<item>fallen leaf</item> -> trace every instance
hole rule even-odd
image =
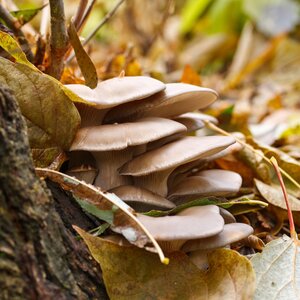
[[[199,86],[201,85],[201,79],[199,74],[188,64],[186,65],[185,65],[182,76],[180,82],[184,83],[191,84]]]
[[[33,69],[37,70],[34,65],[29,62],[25,54],[15,39],[7,33],[0,30],[0,46],[13,57],[16,61],[16,62],[24,64]]]
[[[270,185],[266,184],[259,180],[255,179],[255,184],[259,192],[263,197],[264,199],[275,206],[282,208],[286,210],[286,206],[284,198],[282,192],[281,188],[278,186]],[[291,208],[292,211],[300,211],[300,200],[293,196],[289,194],[288,198]]]
[[[19,104],[22,113],[28,123],[28,128],[30,144],[32,148],[47,148],[59,146],[63,149],[68,150],[80,125],[80,116],[75,106],[72,102],[65,94],[57,83],[41,73],[24,64],[13,63],[7,59],[0,58],[1,69],[0,70],[0,82],[8,86],[13,92]]]
[[[23,25],[31,21],[38,13],[40,11],[45,7],[47,6],[47,4],[40,7],[31,9],[26,9],[14,11],[11,11],[10,13],[13,17],[17,18],[21,25]]]
[[[35,148],[31,150],[32,155],[35,167],[46,168],[44,167],[49,167],[51,164],[55,159],[61,152],[61,151],[59,148],[55,147],[51,148],[41,149],[37,149]]]
[[[72,193],[76,199],[86,211],[111,224],[112,224],[112,230],[123,235],[129,242],[139,247],[145,247],[150,241],[154,247],[147,246],[147,250],[158,253],[162,262],[164,263],[168,263],[168,259],[164,257],[161,249],[158,244],[148,231],[137,218],[134,210],[114,194],[101,191],[99,188],[57,171],[48,169],[36,168],[36,172],[38,176],[49,179],[54,182],[59,184],[61,188]]]
[[[70,42],[74,50],[77,61],[80,68],[83,76],[85,79],[85,84],[92,89],[94,89],[97,85],[98,81],[97,72],[95,67],[91,59],[87,53],[86,52],[77,34],[76,29],[73,22],[71,21],[68,28],[68,33]]]
[[[84,240],[96,261],[100,264],[105,285],[109,296],[112,300],[116,299],[120,300],[124,299],[162,299],[166,300],[173,299],[193,299],[202,300],[206,299],[215,300],[220,299],[224,300],[241,299],[251,299],[253,295],[255,287],[255,276],[249,260],[232,250],[226,249],[219,249],[211,252],[208,256],[209,269],[207,272],[199,269],[190,261],[187,255],[182,252],[175,252],[170,254],[170,262],[168,266],[162,265],[155,255],[135,247],[123,247],[106,240],[91,235],[76,226],[76,230]]]
[[[269,243],[267,245],[262,252],[255,255],[251,260],[254,269],[256,274],[257,286],[255,293],[254,298],[258,300],[264,299],[289,300],[299,300],[300,290],[300,249],[299,240],[296,241],[284,235],[284,236]]]
[[[266,157],[270,158],[273,156],[277,160],[280,167],[285,171],[295,180],[299,183],[300,183],[300,163],[289,155],[282,151],[278,149],[258,142],[258,141],[248,138],[247,141],[253,146],[257,149],[259,149],[263,152]],[[286,178],[285,177],[285,182],[288,192],[293,194],[298,197],[299,195],[300,197],[300,192],[298,188],[291,182]]]
[[[145,215],[157,217],[170,215],[174,215],[187,208],[195,206],[212,205],[216,205],[227,209],[231,212],[234,207],[235,214],[240,214],[246,212],[243,210],[249,211],[249,205],[252,209],[251,211],[263,208],[263,207],[267,206],[267,203],[257,200],[253,200],[246,197],[241,197],[234,199],[228,200],[224,198],[208,197],[209,198],[204,198],[191,201],[178,206],[170,210],[166,211],[152,210],[143,214]]]

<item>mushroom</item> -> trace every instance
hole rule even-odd
[[[65,86],[91,105],[80,103],[76,104],[82,119],[82,127],[97,125],[100,125],[104,116],[107,112],[109,108],[128,102],[143,99],[159,92],[165,89],[165,84],[153,78],[144,76],[126,76],[122,77],[118,77],[99,82],[95,89],[91,89],[85,85],[77,84],[69,84]]]
[[[95,180],[95,185],[100,187],[105,190],[113,188],[117,186],[130,184],[132,180],[127,176],[122,176],[118,174],[118,168],[131,159],[134,152],[134,146],[145,144],[155,140],[178,132],[182,132],[186,131],[186,127],[181,124],[171,120],[160,118],[145,118],[133,123],[114,124],[97,126],[93,126],[82,128],[78,131],[71,147],[69,151],[90,151],[96,160],[96,167],[98,170],[98,174]]]
[[[161,117],[173,117],[188,112],[204,108],[214,102],[217,98],[217,94],[214,90],[183,83],[168,83],[164,91],[153,95],[140,101],[132,103],[126,103],[110,110],[104,118],[104,123],[123,122],[137,119],[137,118],[154,116]]]
[[[241,240],[245,238],[253,233],[253,228],[247,224],[241,223],[231,223],[229,224],[225,224],[223,230],[219,233],[213,236],[208,237],[204,238],[195,239],[187,241],[182,247],[181,250],[185,252],[191,252],[199,250],[204,250],[220,248],[233,243]]]
[[[201,239],[190,240],[185,243],[180,250],[189,253],[190,260],[201,270],[205,270],[208,266],[207,254],[214,249],[224,247],[228,247],[228,245],[241,240],[245,238],[253,233],[253,228],[247,224],[239,223],[232,223],[230,224],[225,224],[223,231],[218,234],[217,235]]]
[[[168,192],[167,181],[169,176],[175,168],[182,164],[212,155],[224,149],[235,142],[234,138],[225,136],[210,136],[206,137],[184,137],[171,143],[165,145],[157,149],[152,150],[136,157],[122,166],[120,170],[120,174],[134,176],[134,180],[135,184],[151,191],[164,197],[166,197]]]
[[[175,117],[172,119],[186,126],[187,128],[187,132],[190,132],[195,131],[204,127],[205,125],[204,121],[209,121],[215,124],[219,123],[218,122],[217,119],[211,116],[201,113],[196,112],[192,112],[190,113],[186,113]]]
[[[169,194],[168,199],[177,204],[181,204],[200,197],[209,196],[225,196],[229,194],[238,192],[241,186],[242,182],[241,176],[237,173],[231,171],[214,169],[210,170],[201,171],[197,173],[192,176],[182,179],[176,186],[172,188]]]
[[[215,160],[220,158],[231,154],[242,149],[244,147],[239,143],[234,143],[225,149],[210,156],[189,162],[178,167],[173,171],[169,178],[168,183],[169,188],[171,189],[179,183],[182,179],[192,175],[206,167],[208,163]]]
[[[153,209],[164,210],[171,209],[175,207],[174,203],[166,199],[147,190],[136,186],[129,185],[127,186],[120,186],[115,188],[109,191],[115,194],[121,199],[133,208],[136,212],[143,212],[148,211]]]
[[[179,250],[182,246],[185,243],[189,240],[211,237],[221,232],[224,226],[224,221],[222,217],[219,213],[219,208],[214,205],[209,205],[205,206],[196,206],[185,209],[173,216],[153,217],[142,215],[138,215],[138,218],[149,231],[154,238],[158,241],[163,250],[167,252],[171,252]]]
[[[86,166],[82,165],[79,167],[75,167],[70,169],[65,172],[68,175],[73,176],[82,181],[84,181],[89,184],[93,184],[98,172],[98,170],[89,166]]]

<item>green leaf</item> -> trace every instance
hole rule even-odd
[[[0,46],[13,57],[16,61],[16,62],[24,64],[31,68],[35,70],[37,70],[35,66],[28,61],[26,56],[24,52],[22,50],[17,41],[11,36],[7,33],[0,30]]]
[[[255,300],[267,299],[286,300],[299,300],[300,290],[300,249],[299,240],[296,241],[286,236],[282,237],[269,243],[268,243],[261,253],[256,254],[251,260],[251,262],[255,271],[256,275],[257,286],[254,297]]]
[[[76,108],[72,102],[65,94],[62,90],[60,85],[49,77],[37,70],[34,70],[26,64],[13,63],[6,59],[0,58],[0,82],[6,85],[13,91],[20,106],[23,115],[27,120],[30,144],[34,148],[49,148],[58,146],[64,149],[68,150],[77,131],[80,124],[80,117]]]
[[[96,87],[98,82],[97,72],[95,67],[92,61],[89,56],[84,49],[78,36],[73,22],[71,21],[69,26],[68,29],[69,38],[70,42],[73,47],[79,67],[80,67],[82,74],[85,79],[85,82],[88,87],[92,88],[92,89]]]
[[[76,227],[77,232],[81,235],[88,247],[92,255],[101,267],[106,288],[110,299],[125,300],[129,299],[133,300],[138,299],[198,299],[196,300],[213,299],[231,300],[234,299],[251,299],[255,288],[255,280],[254,273],[249,260],[232,250],[225,249],[221,249],[213,251],[208,255],[209,268],[208,272],[200,270],[189,260],[188,256],[181,252],[170,253],[170,262],[167,266],[160,263],[156,255],[134,247],[122,247],[111,242],[91,235]]]
[[[228,200],[223,198],[210,197],[208,198],[204,198],[191,201],[178,206],[170,210],[166,211],[152,210],[143,214],[146,215],[156,217],[171,215],[174,215],[187,208],[195,206],[212,205],[216,205],[222,207],[231,211],[231,208],[235,208],[236,214],[240,214],[244,212],[243,206],[247,207],[246,211],[249,211],[249,206],[253,206],[253,210],[262,208],[268,205],[267,203],[257,200],[253,200],[246,197],[242,197],[235,199]],[[238,205],[239,209],[236,209]]]
[[[74,195],[74,197],[78,204],[80,205],[83,210],[92,215],[110,224],[113,224],[114,218],[114,214],[113,210],[102,210],[100,209],[95,205],[86,201],[81,199],[78,197]]]
[[[23,25],[31,21],[38,13],[40,11],[46,6],[47,6],[47,4],[40,7],[32,9],[28,9],[13,11],[10,12],[11,15],[18,19],[21,25]]]
[[[185,34],[191,31],[195,24],[197,20],[203,13],[212,1],[213,0],[188,0],[184,5],[182,9],[181,18],[181,22],[180,33]]]
[[[265,200],[272,204],[273,205],[282,208],[286,210],[286,206],[282,191],[280,187],[281,186],[268,185],[256,179],[255,180],[255,184],[258,190]],[[293,196],[289,194],[288,195],[288,200],[292,211],[300,211],[300,200]]]

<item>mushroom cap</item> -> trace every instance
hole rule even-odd
[[[229,224],[225,224],[223,231],[214,236],[209,237],[200,239],[196,239],[188,241],[182,246],[181,250],[185,252],[190,252],[199,250],[203,250],[219,248],[233,243],[243,239],[253,233],[253,228],[247,224],[241,223],[231,223]]]
[[[70,151],[80,150],[95,151],[121,150],[131,146],[140,145],[180,132],[185,132],[186,128],[185,126],[172,120],[160,118],[144,118],[135,122],[118,124],[112,124],[97,126],[93,126],[82,128],[78,131],[71,146]]]
[[[143,215],[138,215],[138,218],[149,231],[156,240],[161,241],[186,240],[203,238],[215,235],[221,232],[224,226],[224,220],[219,213],[219,208],[214,205],[208,205],[206,206],[197,206],[188,208],[173,216],[155,217],[151,217]]]
[[[197,172],[197,176],[192,176],[182,179],[179,184],[173,187],[168,198],[173,200],[174,199],[184,197],[184,202],[195,198],[201,196],[223,196],[232,193],[238,192],[241,186],[242,182],[242,178],[238,173],[231,171],[215,169],[210,170],[205,170],[198,173]],[[174,200],[178,205],[178,201]]]
[[[98,170],[92,167],[82,165],[82,166],[75,168],[70,169],[65,172],[67,174],[71,176],[73,176],[80,180],[84,181],[89,184],[93,184],[98,172]]]
[[[211,116],[201,113],[193,112],[188,113],[182,114],[173,118],[173,120],[174,120],[186,126],[188,132],[197,130],[203,128],[205,125],[204,121],[209,121],[215,124],[219,123],[218,122],[217,119]]]
[[[164,91],[151,96],[135,103],[128,103],[110,110],[105,117],[104,121],[105,123],[118,122],[122,122],[148,116],[167,117],[173,117],[188,112],[204,108],[213,103],[218,97],[217,93],[211,89],[183,83],[168,83]]]
[[[91,89],[85,85],[77,84],[69,84],[65,86],[73,92],[88,102],[94,105],[95,108],[100,109],[108,108],[119,105],[124,103],[141,99],[152,95],[161,91],[165,89],[165,84],[153,78],[144,76],[126,76],[122,77],[117,77],[100,82],[95,89]]]
[[[158,209],[162,210],[171,209],[175,207],[174,203],[168,200],[145,189],[138,187],[130,185],[119,186],[113,189],[110,192],[114,193],[121,199],[129,205],[139,212],[144,211],[148,211],[152,209]]]
[[[123,175],[143,176],[151,173],[169,169],[173,167],[174,168],[180,165],[197,159],[201,157],[209,156],[224,149],[235,142],[234,138],[226,136],[224,136],[190,137],[185,137],[165,145],[160,148],[149,151],[136,157],[122,166],[119,172]]]

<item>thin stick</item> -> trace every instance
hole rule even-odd
[[[235,137],[234,137],[236,141],[242,145],[246,148],[255,153],[262,158],[271,165],[273,165],[270,159],[266,157],[266,156],[255,149],[250,145]],[[227,136],[232,136],[231,134],[225,131],[212,123],[208,121],[204,121],[208,127],[215,131]],[[279,169],[281,173],[293,183],[296,187],[300,188],[300,184],[290,175],[284,170],[278,166]]]
[[[28,60],[31,62],[33,61],[33,54],[30,47],[28,42],[22,30],[21,29],[21,25],[18,20],[11,15],[1,3],[0,6],[0,16],[5,22],[9,28],[13,31],[19,42],[22,47],[22,49],[26,55]]]
[[[63,71],[64,65],[64,56],[67,50],[68,46],[68,36],[65,22],[64,5],[63,0],[49,0],[50,7],[51,23],[50,48],[51,49],[50,56],[50,64],[47,70],[47,73],[52,76],[59,80]]]
[[[126,1],[124,0],[119,0],[119,1],[112,10],[108,12],[98,25],[89,35],[84,41],[84,42],[82,43],[84,47],[95,35],[109,20],[115,13],[122,3]],[[67,59],[66,63],[70,63],[73,59],[75,57],[75,53],[74,53]]]
[[[77,10],[77,12],[74,18],[74,20],[73,22],[76,29],[77,31],[79,28],[80,23],[81,25],[81,21],[84,16],[84,14],[86,7],[88,3],[88,0],[81,0],[79,6]]]
[[[292,238],[297,238],[297,236],[295,228],[294,221],[291,209],[289,204],[288,197],[284,182],[280,171],[279,166],[275,157],[271,157],[271,159],[270,160],[274,168],[280,183],[280,184],[283,194],[287,209],[289,222],[290,228],[290,234]]]

